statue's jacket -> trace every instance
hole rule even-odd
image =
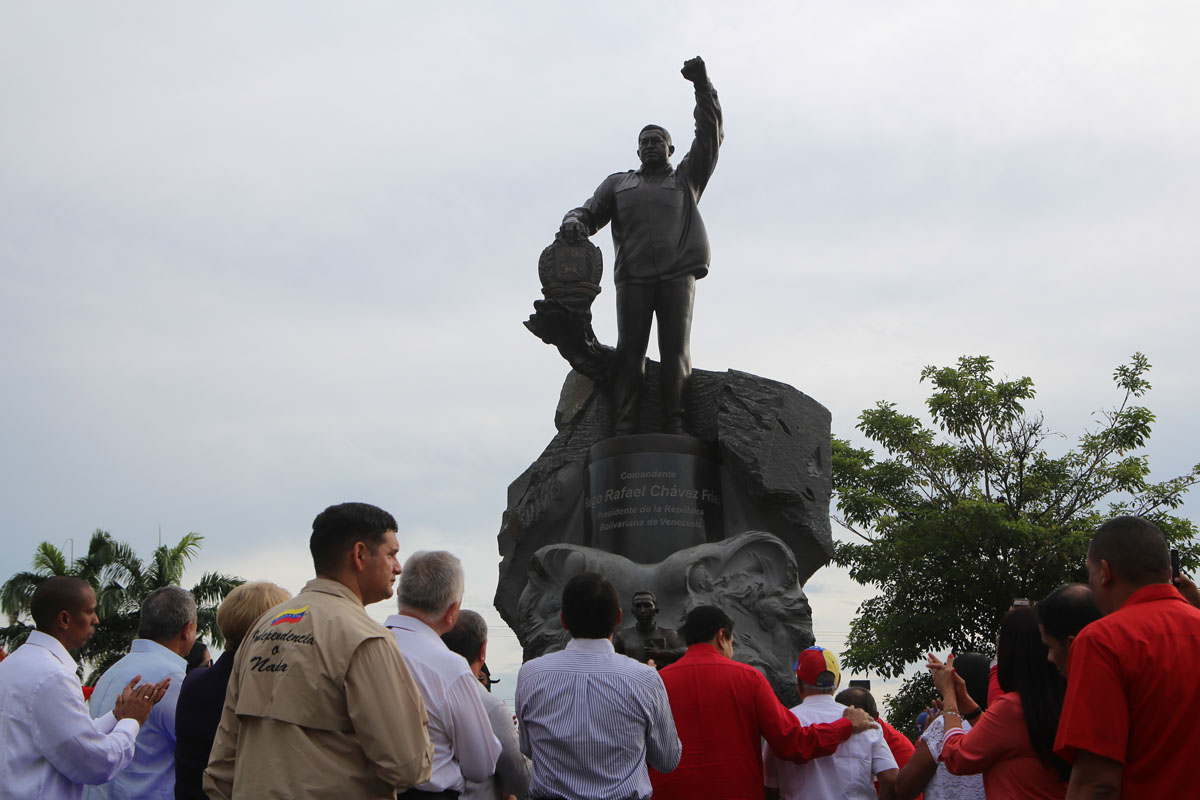
[[[616,285],[653,283],[692,274],[701,279],[707,274],[711,256],[708,238],[697,204],[714,170],[723,136],[723,119],[716,92],[710,83],[695,86],[695,137],[689,151],[677,167],[654,173],[644,173],[642,169],[612,174],[603,181],[589,200],[566,215],[579,218],[591,235],[611,221],[615,254],[614,279]]]

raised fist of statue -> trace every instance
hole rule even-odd
[[[685,79],[694,83],[701,83],[706,82],[707,78],[706,69],[703,59],[698,56],[686,61],[681,69],[681,73]]]

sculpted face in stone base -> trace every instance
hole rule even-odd
[[[642,590],[633,595],[632,610],[636,623],[615,632],[613,641],[615,650],[645,663],[652,661],[660,668],[681,658],[687,647],[675,629],[660,627],[656,621],[658,609],[654,592]]]
[[[623,597],[650,590],[656,599],[655,630],[659,621],[678,626],[689,611],[699,605],[717,605],[733,618],[737,635],[734,658],[762,670],[779,696],[799,702],[791,666],[794,655],[812,644],[811,611],[799,583],[796,557],[775,535],[750,531],[720,542],[700,545],[679,551],[658,564],[639,564],[611,553],[573,545],[550,545],[538,550],[530,564],[530,580],[522,594],[514,630],[525,645],[525,659],[564,647],[568,639],[558,620],[558,604],[564,584],[579,572],[598,572],[611,579]],[[636,635],[639,622],[616,631],[614,649],[620,639],[627,655],[637,657],[625,640]]]

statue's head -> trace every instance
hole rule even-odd
[[[665,166],[669,163],[669,158],[675,151],[669,132],[660,126],[651,124],[645,126],[639,134],[637,154],[643,166],[653,168]]]
[[[634,593],[632,600],[632,608],[633,614],[636,620],[641,623],[649,623],[654,621],[658,610],[654,593],[649,591],[639,591]]]

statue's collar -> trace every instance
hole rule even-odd
[[[673,165],[668,164],[666,168],[662,170],[656,170],[649,172],[640,167],[634,173],[640,176],[651,177],[661,176],[666,177],[672,177],[675,173],[675,169]]]

